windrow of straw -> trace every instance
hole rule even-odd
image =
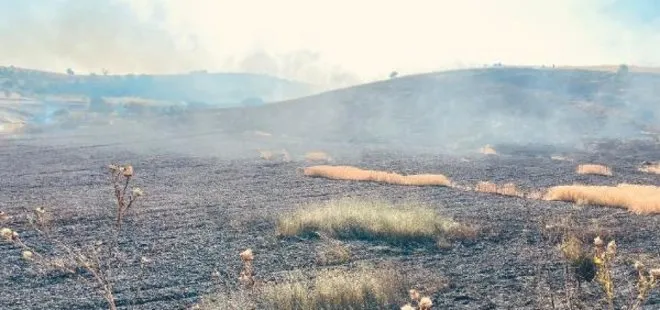
[[[371,170],[364,170],[356,167],[348,166],[338,166],[321,165],[303,168],[304,176],[321,177],[330,179],[341,180],[368,181],[391,184],[417,186],[451,186],[451,181],[445,175],[436,174],[402,175],[395,173]]]
[[[566,201],[581,204],[589,204],[613,207],[618,207],[625,208],[637,214],[643,214],[660,213],[660,187],[651,185],[645,185],[625,184],[626,183],[615,186],[604,186],[572,185],[556,186],[549,189],[543,199],[548,200]]]
[[[608,167],[603,165],[597,164],[580,164],[582,165],[578,165],[576,169],[576,173],[584,175],[593,175],[612,176],[613,174],[611,168]]]

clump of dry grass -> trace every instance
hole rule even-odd
[[[330,162],[333,160],[331,156],[324,152],[320,151],[314,151],[310,152],[305,153],[305,160],[309,162]]]
[[[577,185],[568,185],[551,187],[542,199],[547,200],[564,201],[573,202],[579,204],[588,204],[612,207],[618,207],[625,208],[632,212],[639,214],[645,214],[660,213],[660,187],[649,185],[620,184],[616,186],[599,186]]]
[[[349,248],[345,245],[340,242],[328,238],[318,251],[316,257],[316,263],[321,266],[334,265],[341,264],[345,263],[349,261],[351,257],[351,252]]]
[[[404,277],[394,270],[378,269],[363,267],[353,271],[343,270],[322,270],[312,281],[301,277],[294,277],[282,283],[265,285],[263,289],[260,298],[264,309],[292,309],[305,310],[328,309],[379,309],[391,306],[406,292]]]
[[[576,169],[576,173],[584,175],[593,175],[612,176],[613,174],[611,168],[608,167],[603,165],[597,164],[579,164]]]
[[[364,170],[356,167],[348,166],[335,166],[322,165],[303,168],[304,176],[321,177],[330,179],[341,180],[368,181],[391,184],[417,186],[451,186],[451,180],[444,175],[436,174],[400,175],[400,174],[381,171],[369,170]]]
[[[351,199],[342,199],[325,203],[308,206],[289,214],[282,215],[278,220],[277,231],[280,236],[308,235],[312,233],[321,232],[332,236],[344,238],[377,239],[398,242],[422,241],[435,240],[440,243],[450,239],[462,239],[473,238],[476,234],[475,230],[452,220],[441,216],[429,207],[420,205],[406,205],[396,206],[378,201]]]
[[[490,145],[488,144],[478,150],[481,151],[479,152],[485,155],[497,155],[497,154],[496,150]]]
[[[656,174],[660,174],[660,162],[656,163],[645,163],[640,167],[638,169],[639,171],[647,173]]]
[[[475,191],[494,194],[506,196],[517,197],[524,197],[524,194],[517,188],[516,184],[512,183],[507,183],[503,185],[498,185],[494,183],[490,182],[482,182],[484,181],[478,183],[475,187]]]

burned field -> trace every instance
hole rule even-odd
[[[499,195],[470,190],[479,182],[514,183],[524,192],[577,183],[593,185],[615,185],[621,183],[660,185],[660,175],[638,171],[637,166],[660,152],[659,145],[615,143],[563,154],[561,158],[522,152],[452,156],[426,151],[406,153],[355,149],[349,157],[334,153],[330,165],[345,165],[404,174],[433,173],[447,175],[457,186],[413,186],[307,177],[298,169],[318,164],[305,161],[303,153],[291,151],[291,161],[260,157],[256,150],[248,156],[226,158],[210,155],[194,156],[172,152],[153,153],[131,152],[130,147],[104,146],[75,148],[11,142],[0,147],[0,209],[10,216],[1,225],[14,227],[24,241],[48,253],[50,248],[31,230],[24,216],[38,206],[52,210],[52,235],[74,246],[92,244],[109,232],[107,222],[112,223],[113,196],[106,166],[111,163],[130,163],[135,169],[134,184],[145,190],[124,226],[120,245],[127,256],[122,266],[111,273],[118,308],[132,309],[185,309],[211,294],[239,290],[238,276],[242,266],[239,253],[249,248],[254,252],[253,268],[257,281],[279,281],[296,269],[309,276],[324,269],[354,269],[364,265],[396,269],[411,279],[413,285],[433,300],[433,309],[568,309],[566,263],[558,246],[563,232],[580,231],[587,241],[599,234],[605,241],[616,240],[618,251],[614,276],[620,300],[636,296],[634,260],[642,260],[651,268],[660,268],[660,216],[638,215],[623,209]],[[306,235],[287,237],[277,236],[277,221],[307,204],[347,198],[400,203],[417,203],[426,205],[443,216],[477,229],[474,236],[446,240],[443,246],[426,242],[393,242],[376,238],[331,238]],[[3,241],[0,250],[3,260],[0,279],[0,309],[77,309],[108,308],[99,292],[80,283],[75,276],[55,271],[39,275],[16,247]],[[582,306],[589,309],[606,308],[598,283],[581,283]],[[319,254],[330,245],[340,243],[350,254],[339,262],[319,261]],[[612,168],[612,176],[576,174],[577,164],[598,163]],[[660,308],[660,292],[652,291],[642,309]],[[400,297],[396,295],[390,309],[398,309],[408,301],[405,289]]]

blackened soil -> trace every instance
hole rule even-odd
[[[77,147],[44,146],[7,142],[0,147],[0,209],[14,216],[7,224],[17,228],[27,243],[43,246],[21,216],[39,205],[54,209],[54,236],[72,243],[90,243],[106,235],[105,223],[114,204],[105,166],[111,162],[132,163],[136,170],[135,185],[144,189],[146,196],[135,208],[135,215],[126,225],[122,247],[133,257],[143,256],[151,260],[141,269],[139,260],[133,260],[112,275],[120,308],[151,309],[183,309],[215,289],[212,272],[218,269],[222,282],[235,283],[240,269],[238,253],[248,247],[255,251],[257,277],[265,280],[294,269],[314,269],[317,240],[282,240],[275,237],[275,217],[296,208],[302,203],[345,197],[374,197],[397,201],[421,201],[432,205],[439,212],[462,222],[480,226],[483,232],[475,242],[453,242],[450,249],[409,246],[396,246],[370,241],[345,241],[354,253],[350,265],[361,261],[391,262],[404,270],[428,272],[446,279],[450,285],[431,296],[438,309],[542,309],[563,308],[563,266],[554,245],[544,237],[544,227],[569,217],[584,225],[596,222],[615,236],[622,256],[649,255],[653,258],[660,256],[660,216],[637,216],[620,209],[520,199],[439,187],[408,187],[303,177],[295,169],[310,164],[300,160],[301,152],[293,162],[264,161],[254,152],[251,157],[224,159],[210,154],[193,156],[174,152],[124,152],[117,146]],[[527,153],[458,157],[422,152],[414,154],[358,151],[353,156],[335,156],[335,163],[406,173],[443,173],[459,183],[473,184],[479,181],[514,182],[526,190],[571,183],[614,184],[625,182],[660,185],[660,176],[638,172],[635,168],[643,160],[657,160],[658,145],[619,144],[594,147],[588,151],[562,154],[574,161],[551,160],[545,153],[535,157]],[[20,256],[20,250],[3,242],[0,246],[0,309],[96,309],[105,307],[102,298],[74,278],[55,273],[39,277]],[[610,165],[614,171],[614,177],[580,176],[574,173],[575,165],[583,162],[595,162]],[[587,283],[584,294],[595,301],[587,308],[599,308],[597,286]],[[628,278],[634,274],[627,261],[622,260],[616,277]],[[644,309],[660,309],[660,295],[655,292]]]

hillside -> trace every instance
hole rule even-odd
[[[328,92],[260,107],[219,111],[214,117],[206,116],[210,122],[219,122],[223,128],[236,131],[257,130],[273,134],[335,141],[440,145],[457,147],[461,144],[473,146],[488,143],[503,143],[574,144],[585,138],[620,138],[638,136],[640,132],[657,130],[660,113],[660,75],[648,73],[625,73],[579,70],[567,70],[512,68],[488,68],[451,71],[408,76]]]

